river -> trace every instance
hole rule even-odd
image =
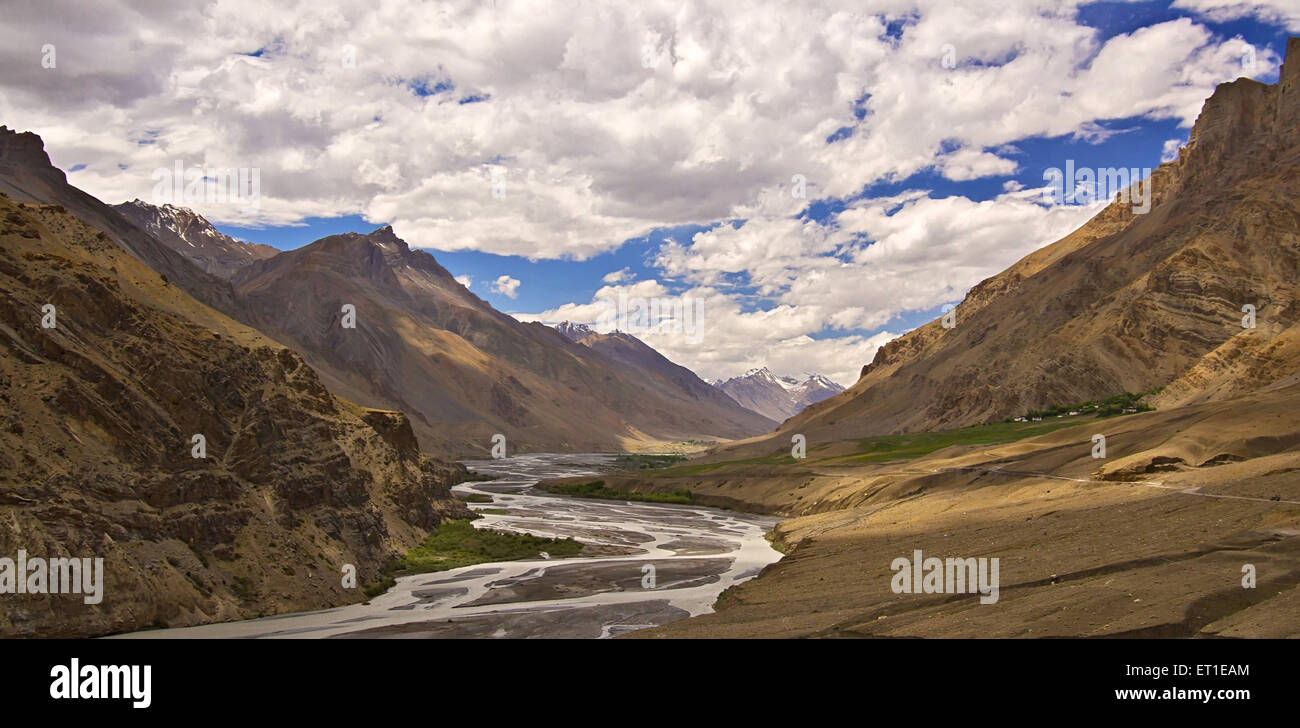
[[[392,589],[366,603],[241,621],[134,633],[126,637],[205,638],[466,638],[605,638],[709,612],[721,591],[752,576],[781,557],[763,537],[778,519],[703,507],[574,498],[549,494],[533,487],[540,479],[597,474],[611,467],[615,456],[599,454],[523,454],[501,460],[465,461],[467,468],[495,479],[454,486],[459,494],[489,494],[495,502],[470,505],[477,510],[507,510],[505,514],[484,514],[474,526],[552,537],[572,537],[608,555],[485,563],[447,571],[401,577]]]

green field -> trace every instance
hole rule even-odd
[[[920,433],[879,436],[858,441],[858,454],[835,459],[851,462],[881,462],[916,459],[950,446],[1002,444],[1040,435],[1081,423],[1082,417],[1065,417],[1049,422],[1016,422],[979,425],[959,429]]]

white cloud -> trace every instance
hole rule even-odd
[[[471,285],[472,281],[472,277],[468,275],[459,275],[454,277],[455,280],[463,286],[468,289]]]
[[[512,299],[517,298],[517,291],[522,281],[505,274],[504,274],[488,285],[489,290]]]
[[[963,148],[951,154],[945,155],[940,162],[944,177],[956,181],[964,181],[989,176],[1014,174],[1018,165],[1013,161],[977,149]]]
[[[629,281],[635,277],[635,274],[631,273],[629,268],[625,267],[617,271],[613,271],[603,276],[602,281],[608,284],[614,284]]]
[[[1182,139],[1174,138],[1165,141],[1162,147],[1161,162],[1171,162],[1178,158],[1180,149],[1184,143]]]
[[[1240,75],[1240,42],[1215,42],[1204,28],[1184,18],[1101,41],[1096,31],[1076,23],[1074,1],[1024,0],[954,3],[947,0],[826,0],[818,4],[715,2],[682,13],[678,0],[556,5],[541,14],[528,2],[462,0],[444,3],[221,0],[193,8],[104,0],[94,9],[23,4],[8,9],[0,34],[0,119],[42,133],[58,166],[86,165],[70,181],[111,202],[151,195],[151,171],[175,164],[259,168],[262,202],[256,212],[214,202],[193,205],[216,222],[288,224],[314,216],[357,214],[388,223],[415,246],[479,250],[537,258],[588,257],[661,226],[794,214],[806,201],[789,195],[792,175],[806,176],[809,198],[852,195],[873,180],[902,178],[931,167],[956,180],[1006,173],[1016,166],[994,149],[1036,135],[1096,135],[1099,120],[1143,116],[1191,122],[1215,83]],[[58,48],[58,68],[43,69],[36,49],[47,40]],[[884,36],[886,19],[913,17],[900,40]],[[939,60],[945,45],[954,47],[958,67],[947,70]],[[653,68],[642,67],[642,47],[649,42],[657,49]],[[1277,66],[1267,48],[1257,58],[1259,74]],[[825,139],[843,127],[853,134],[828,146]],[[855,103],[866,94],[864,119],[855,118]],[[345,46],[355,50],[355,65],[343,64]],[[450,89],[421,98],[412,89]],[[494,185],[493,170],[504,170],[503,185]]]
[[[690,299],[701,303],[701,333],[696,337],[680,331],[630,331],[652,346],[706,378],[726,378],[764,364],[775,371],[824,373],[845,386],[855,382],[861,366],[871,361],[877,347],[897,335],[889,331],[864,335],[890,325],[895,316],[959,301],[971,286],[997,273],[1028,253],[1069,233],[1100,210],[1105,204],[1046,206],[1042,189],[1010,191],[992,200],[976,202],[964,197],[935,198],[918,191],[854,202],[828,225],[785,218],[752,219],[737,227],[722,226],[697,234],[689,243],[665,242],[653,263],[667,275],[693,285],[676,295],[655,279],[600,288],[590,302],[568,304],[519,318],[555,323],[564,319],[597,325],[606,319],[610,304],[624,298]]]
[[[1252,0],[1248,2],[1241,0],[1176,0],[1170,7],[1188,9],[1198,13],[1213,21],[1223,22],[1252,16],[1262,21],[1282,26],[1290,32],[1300,32],[1300,4],[1293,0]]]
[[[258,168],[262,203],[254,213],[214,202],[192,205],[215,221],[277,225],[351,213],[389,224],[413,246],[477,250],[535,258],[590,257],[662,226],[745,220],[660,247],[653,258],[661,279],[632,282],[631,271],[611,271],[597,295],[694,296],[704,302],[704,344],[670,333],[647,335],[647,342],[706,376],[732,376],[764,363],[780,371],[821,371],[848,385],[887,334],[862,335],[890,325],[896,315],[958,300],[970,286],[1084,221],[1093,208],[1040,206],[1039,192],[1003,182],[1004,195],[984,202],[912,191],[886,199],[855,201],[829,226],[792,218],[811,198],[853,198],[869,183],[933,170],[957,182],[1015,172],[1015,141],[1066,135],[1094,141],[1119,132],[1103,122],[1135,116],[1191,124],[1215,84],[1242,75],[1242,40],[1219,40],[1186,17],[1105,39],[1076,20],[1077,0],[826,0],[816,3],[722,1],[683,8],[679,0],[553,4],[541,13],[531,2],[460,0],[438,3],[221,0],[202,5],[104,0],[92,8],[19,2],[0,25],[0,119],[13,127],[38,131],[61,169],[84,164],[69,180],[112,203],[151,195],[153,170],[175,164]],[[1178,0],[1208,17],[1281,18],[1295,31],[1294,3]],[[595,321],[600,303],[573,302],[535,316]],[[1255,77],[1277,69],[1277,54],[1263,47],[1252,58]],[[487,288],[514,299],[521,282],[503,274]],[[46,41],[58,47],[58,68],[41,68],[39,49]],[[900,39],[885,36],[888,19],[910,18]],[[807,200],[790,195],[794,174],[807,180]],[[642,47],[655,47],[652,68],[642,66]],[[955,50],[955,69],[941,62],[946,47]]]

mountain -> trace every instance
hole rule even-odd
[[[38,135],[0,128],[0,190],[20,201],[60,205],[95,227],[182,292],[299,352],[333,393],[351,401],[407,413],[421,446],[436,453],[482,454],[490,450],[494,434],[506,435],[510,450],[607,451],[659,447],[667,443],[742,438],[770,430],[773,422],[701,387],[662,362],[660,374],[649,379],[617,359],[571,341],[543,324],[525,324],[497,311],[463,287],[426,252],[411,249],[388,229],[325,238],[296,250],[267,257],[267,249],[204,234],[212,226],[189,211],[127,203],[115,209],[68,184],[63,172],[52,166]],[[356,330],[341,327],[343,304],[356,306]],[[136,219],[160,237],[153,236],[131,221]]]
[[[1297,535],[1300,531],[1300,291],[1300,39],[1290,39],[1279,85],[1243,80],[1221,85],[1207,101],[1178,160],[1157,168],[1151,212],[1134,216],[1128,205],[1112,205],[1076,232],[973,288],[957,310],[956,328],[926,325],[884,346],[856,385],[786,422],[775,435],[716,449],[690,468],[605,475],[606,488],[667,494],[688,487],[696,502],[787,515],[770,536],[787,556],[742,585],[714,613],[631,634],[635,637],[980,637],[1279,638],[1300,632]],[[898,593],[895,559],[918,552],[941,559],[948,554],[999,558],[1004,590],[995,608],[976,598]],[[1118,416],[1068,415],[1039,422],[1000,422],[1027,409],[1161,387],[1144,399],[1157,409]],[[806,458],[790,458],[791,434],[807,434]],[[1256,307],[1256,327],[1242,327],[1246,304]],[[1237,581],[1260,565],[1261,582]],[[990,420],[985,427],[940,430]]]
[[[801,382],[791,377],[778,377],[765,367],[751,370],[743,376],[714,382],[714,386],[747,408],[760,413],[778,422],[788,419],[812,404],[826,399],[845,389],[822,375],[812,374]]]
[[[1015,417],[1030,410],[1164,388],[1147,401],[1159,408],[1223,400],[1266,387],[1300,368],[1300,109],[1300,40],[1291,38],[1279,84],[1269,85],[1245,78],[1220,85],[1207,101],[1177,159],[1159,166],[1151,175],[1152,205],[1148,214],[1135,214],[1130,203],[1117,200],[1074,233],[1027,256],[1003,272],[974,286],[955,310],[956,326],[947,330],[936,320],[884,345],[851,388],[802,412],[770,437],[736,448],[767,452],[789,443],[790,433],[805,433],[810,442],[952,428]],[[1255,306],[1256,327],[1243,329],[1243,306]]]
[[[67,183],[66,174],[52,165],[40,137],[30,132],[18,133],[0,124],[0,192],[16,201],[59,205],[90,225],[104,233],[138,260],[199,301],[228,315],[239,317],[233,291],[229,283],[193,265],[185,257],[134,224],[118,212],[98,199]]]
[[[564,337],[593,350],[610,360],[640,372],[644,381],[657,382],[664,391],[677,391],[685,394],[699,406],[710,406],[729,413],[738,411],[738,401],[701,379],[692,371],[669,360],[656,350],[630,334],[618,331],[601,335],[585,325],[564,321],[555,327]],[[767,422],[760,427],[768,431],[780,421],[747,406],[749,412],[761,415]]]
[[[616,339],[593,347],[577,343],[541,323],[524,323],[498,311],[468,291],[426,251],[412,249],[387,226],[366,234],[334,235],[243,267],[232,279],[249,324],[302,353],[335,393],[365,404],[408,412],[423,446],[434,451],[464,454],[489,452],[494,434],[506,436],[509,450],[612,451],[658,447],[665,443],[745,437],[768,430],[773,423],[725,398],[716,397],[688,371],[671,364],[640,343]],[[343,306],[354,306],[356,329],[343,328]]]
[[[443,517],[468,515],[448,490],[465,469],[422,456],[408,420],[401,413],[364,408],[331,395],[302,357],[193,299],[133,256],[110,234],[57,205],[22,204],[0,196],[0,556],[103,558],[105,599],[95,606],[74,595],[6,595],[0,615],[0,635],[81,636],[251,617],[274,612],[319,608],[359,600],[359,590],[341,586],[343,565],[354,564],[359,587],[376,578],[391,556],[418,543]],[[206,457],[195,457],[193,435],[203,435]],[[131,243],[145,238],[118,228]]]
[[[269,246],[244,242],[221,233],[204,218],[189,209],[168,204],[157,206],[136,199],[129,202],[111,206],[116,211],[140,228],[208,273],[224,279],[230,279],[236,271],[249,263],[276,255],[280,251]]]

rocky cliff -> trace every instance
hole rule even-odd
[[[5,595],[0,603],[0,635],[78,636],[233,619],[334,605],[360,599],[360,590],[341,585],[344,565],[355,565],[358,585],[364,586],[397,551],[413,545],[444,516],[466,514],[448,490],[464,469],[426,458],[418,451],[410,424],[400,413],[368,410],[333,396],[297,354],[196,301],[124,250],[113,237],[58,206],[21,204],[0,195],[0,556],[103,558],[104,601],[88,606],[78,595]],[[195,457],[196,435],[202,436],[206,457]]]

